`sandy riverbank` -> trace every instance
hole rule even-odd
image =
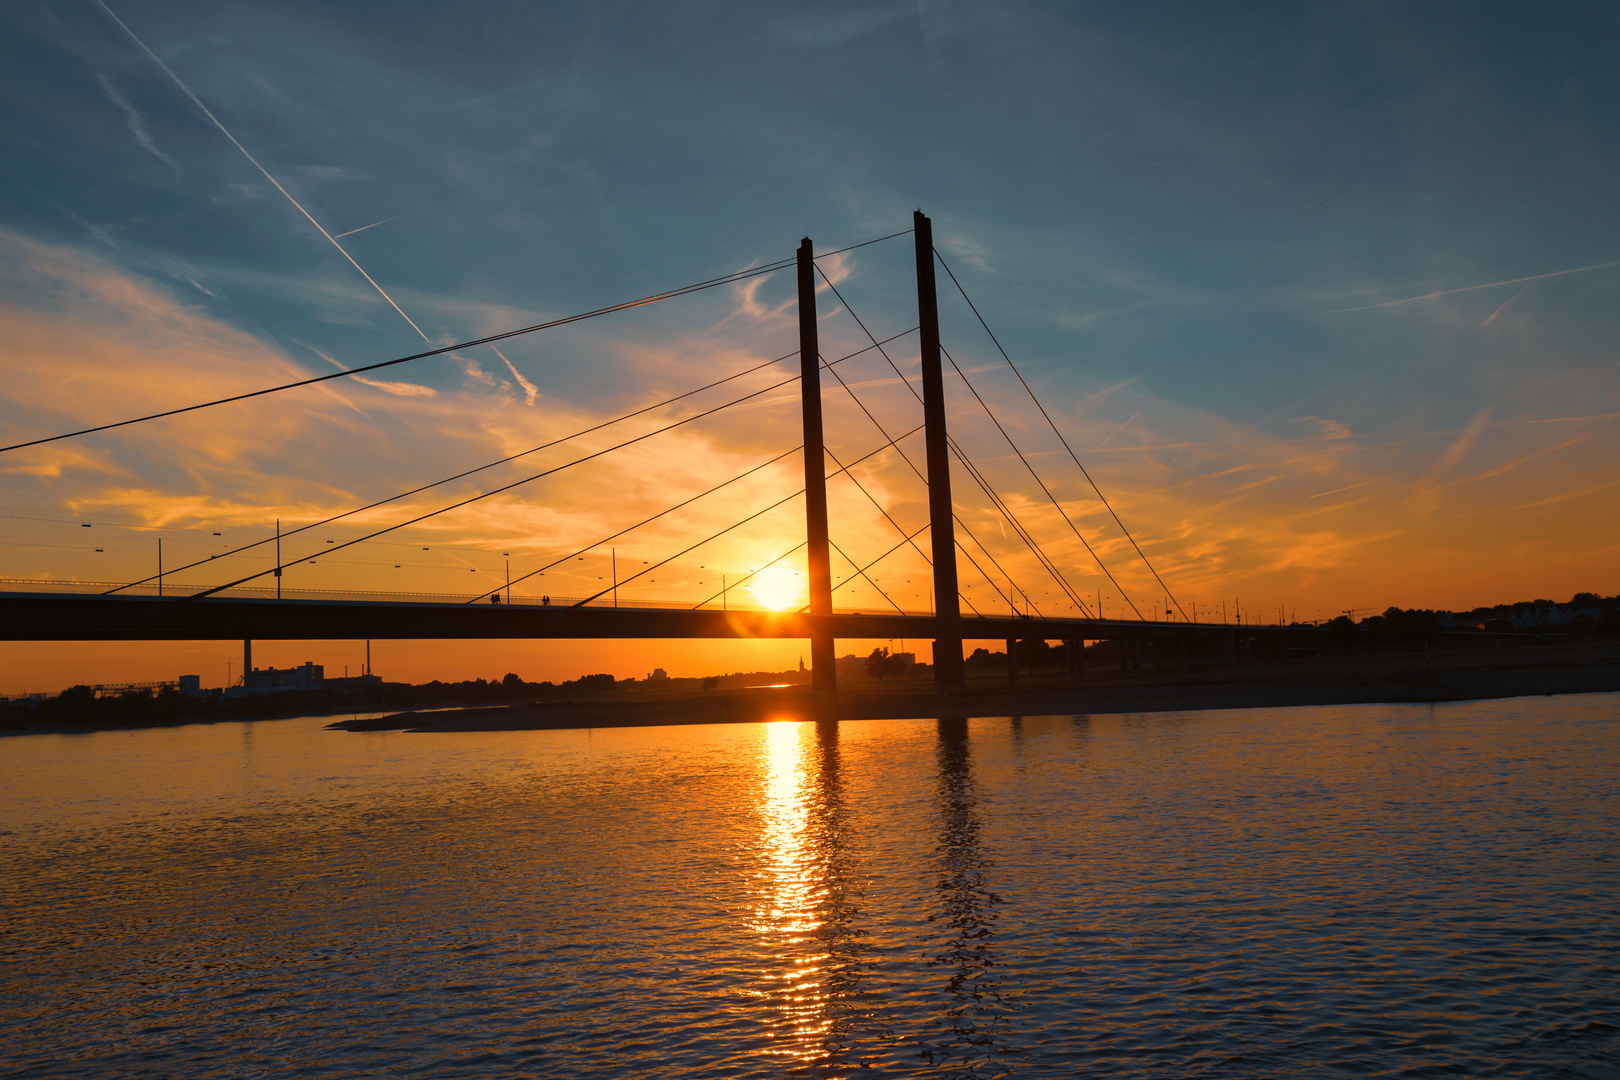
[[[1311,660],[1187,674],[1148,674],[1139,679],[1097,676],[1075,684],[1052,672],[1022,679],[1018,692],[1008,692],[1004,675],[975,671],[964,696],[942,700],[933,694],[926,677],[845,685],[833,700],[816,700],[803,685],[710,691],[642,689],[545,702],[399,714],[330,724],[339,730],[441,732],[749,722],[791,719],[861,719],[1151,712],[1393,702],[1429,702],[1551,694],[1620,691],[1620,642],[1607,639],[1570,644],[1496,649],[1444,649],[1426,658],[1421,654]]]

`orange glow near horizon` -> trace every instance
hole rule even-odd
[[[350,511],[468,464],[493,461],[602,424],[624,403],[582,391],[530,402],[518,387],[470,361],[463,378],[422,368],[412,382],[338,383],[20,451],[6,459],[8,541],[1,576],[19,582],[136,582],[156,572],[160,540],[171,588],[202,588],[258,573],[254,587],[271,587],[279,521],[288,589],[475,597],[515,579],[514,600],[580,599],[610,588],[618,571],[624,601],[687,606],[724,592],[733,602],[789,611],[806,603],[806,564],[794,553],[736,586],[747,570],[804,541],[803,500],[777,503],[803,481],[798,458],[780,456],[800,424],[796,392],[776,392],[727,417],[670,430],[489,500],[460,503],[484,489],[482,473],[358,514]],[[1058,425],[1113,503],[1104,507],[1006,375],[974,377],[1032,450],[1062,514],[1000,448],[1001,434],[970,410],[951,417],[952,433],[1003,493],[1077,596],[1071,596],[970,484],[956,489],[964,611],[1005,612],[1009,578],[1018,584],[1017,606],[1059,618],[1096,605],[1109,617],[1236,619],[1239,612],[1311,620],[1389,607],[1471,609],[1479,605],[1620,591],[1620,507],[1611,463],[1620,452],[1620,423],[1609,368],[1569,357],[1555,379],[1533,363],[1457,415],[1391,418],[1379,397],[1335,396],[1257,427],[1208,403],[1157,396],[1146,381],[1052,403]],[[308,361],[90,250],[0,230],[0,282],[13,285],[0,307],[9,437],[24,438],[262,388],[270,371],[304,371]],[[638,679],[656,667],[680,676],[786,671],[809,659],[805,641],[785,640],[374,641],[373,669],[390,682],[519,677],[558,682],[597,672]],[[922,550],[895,540],[928,519],[926,487],[853,402],[832,394],[825,403],[826,445],[853,468],[827,481],[833,540],[872,576],[852,575],[834,596],[843,610],[928,609],[930,569]],[[746,371],[798,333],[794,312],[715,292],[716,320],[661,336],[656,347],[593,323],[591,346],[621,384],[696,385],[719,371]],[[241,642],[11,642],[0,660],[0,692],[56,692],[78,683],[159,681],[196,673],[209,688],[240,676]],[[845,320],[827,320],[827,352],[853,356],[841,369],[884,423],[915,416],[916,402]],[[364,641],[255,642],[255,663],[284,666],[312,660],[337,677],[364,664]],[[533,472],[565,463],[575,449],[535,454]],[[1501,319],[1489,328],[1507,357],[1519,346]],[[838,654],[862,654],[888,641],[838,641]],[[624,426],[625,438],[666,423],[662,413]],[[338,546],[422,515],[420,521],[352,547]],[[737,385],[758,389],[779,376],[762,370]],[[744,477],[710,498],[692,498],[729,476]],[[646,520],[607,549],[590,545]],[[743,514],[778,506],[731,532]],[[715,540],[667,563],[703,535]]]

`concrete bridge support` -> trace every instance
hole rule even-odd
[[[1017,639],[1010,638],[1005,641],[1006,655],[1006,669],[1009,689],[1016,691],[1019,685],[1018,644]]]

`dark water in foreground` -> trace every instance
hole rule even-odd
[[[1040,1075],[1315,1077],[1323,1074],[1620,1077],[1620,694],[1426,706],[1363,706],[1146,715],[418,735],[331,733],[314,719],[0,740],[0,1076],[187,1077]]]

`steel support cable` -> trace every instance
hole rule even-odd
[[[505,583],[498,589],[494,589],[475,597],[466,603],[473,603],[503,589],[509,589],[512,584],[516,584],[543,573],[547,570],[566,562],[632,531],[656,519],[685,506],[732,483],[756,472],[790,454],[802,449],[802,443],[770,460],[743,473],[686,500],[625,529],[595,541],[591,544],[521,576]],[[859,460],[863,460],[879,453],[888,446],[879,446]],[[828,479],[835,477],[839,474],[835,472]],[[802,493],[802,488],[796,493]],[[853,461],[851,465],[859,463]],[[752,572],[749,576],[753,576]]]
[[[726,534],[766,514],[803,494],[804,489],[801,488],[791,494],[705,538],[692,545],[632,576],[615,582],[614,586],[578,601],[570,606],[577,608],[601,597],[621,586],[657,569]]]
[[[866,577],[866,571],[873,567],[907,544],[914,541],[915,537],[930,527],[925,524],[908,536],[903,538],[893,546],[863,567],[856,564],[845,555],[846,560],[850,561],[851,565],[856,567],[856,573],[834,586],[831,591],[835,592],[858,577]],[[879,588],[878,592],[904,615],[905,613]],[[799,608],[802,613],[806,608]],[[878,589],[874,582],[873,588]],[[870,583],[870,577],[866,578]]]
[[[692,610],[697,610],[721,597],[731,589],[735,589],[757,574],[793,554],[808,544],[807,540],[801,542],[765,564],[757,568],[715,594],[693,606]]]
[[[887,511],[852,473],[848,473],[848,478],[874,506],[883,516],[902,536],[906,535],[905,531],[892,517]],[[977,615],[981,614],[966,594],[959,591],[957,596]],[[927,565],[932,567],[932,561],[914,541],[911,546]],[[824,447],[824,451],[834,462],[847,472],[847,470],[832,451]],[[898,437],[897,441],[906,438],[922,429],[924,425],[919,426]]]
[[[1186,612],[1135,540],[1093,478],[1080,461],[1065,437],[1057,427],[997,338],[936,247],[934,254],[1000,353],[1067,452],[1139,556],[1183,616],[1187,618]]]
[[[760,390],[599,451],[584,456],[556,467],[422,514],[328,549],[325,553],[333,553],[518,487],[559,472],[669,431],[772,391],[799,379],[797,374]],[[199,599],[273,573],[295,563],[282,563],[276,567],[182,598],[186,600]]]
[[[1036,556],[1038,561],[1050,574],[1083,614],[1090,615],[1089,609],[1082,599],[1069,587],[1066,581],[1056,569],[1055,565],[1029,531],[1023,527],[1004,500],[995,492],[987,480],[971,462],[952,436],[947,433],[947,442],[954,457],[962,463],[976,483],[991,501],[994,506],[1014,525],[1015,532]],[[868,337],[872,341],[891,368],[921,404],[921,397],[877,341],[875,337],[827,275],[818,266],[818,271],[834,294]],[[992,562],[997,564],[998,571],[1002,569],[985,546],[970,531],[953,510],[953,519],[957,521]],[[1034,603],[1023,588],[1014,583],[1010,575],[1006,575],[1009,581],[1009,586],[1021,594],[1033,609]],[[907,458],[907,462],[926,484],[926,479]],[[864,405],[861,405],[862,410],[876,422]],[[845,384],[845,389],[854,397],[853,393]],[[982,572],[975,560],[973,565]],[[986,581],[992,580],[986,575]],[[995,586],[1000,593],[999,586]],[[839,382],[843,384],[841,377]],[[859,399],[855,398],[859,405]]]
[[[709,390],[797,355],[796,351],[697,388],[541,445],[455,475],[280,534],[282,539],[355,515],[454,481],[583,436]],[[277,538],[272,536],[166,572],[165,577],[216,559],[237,554],[274,542]],[[153,581],[157,575],[152,576],[108,590],[109,594]],[[831,362],[841,363],[876,347],[871,346]]]
[[[648,517],[639,522],[558,559],[553,562],[476,596],[465,603],[474,603],[548,570],[629,533],[751,475],[802,449],[801,444],[687,499]]]
[[[796,257],[762,265],[674,289],[541,323],[406,356],[188,406],[0,447],[2,453],[190,412],[341,378],[509,339],[643,306],[772,273],[796,264]],[[826,253],[822,258],[909,234],[910,229]]]
[[[421,486],[280,534],[280,539],[285,539],[420,493],[584,436],[709,390],[797,355],[796,350],[787,355],[758,365],[690,391],[633,411],[532,448]],[[267,538],[167,571],[165,577],[216,559],[237,554],[274,542],[278,537]],[[110,590],[105,594],[111,594],[155,580],[156,574]]]
[[[994,493],[987,480],[972,467],[967,455],[963,453],[956,441],[947,432],[947,442],[953,455],[967,467],[975,482],[992,502],[1014,525],[1015,531],[1023,541],[1036,555],[1038,561],[1045,567],[1051,569],[1054,565],[1040,548],[1038,542],[1021,525],[1001,498]],[[818,266],[817,269],[830,289],[868,338],[873,341],[878,350],[885,360],[920,404],[922,400],[916,389],[899,369],[878,342],[876,338],[827,275]],[[968,534],[992,562],[997,565],[999,571],[1001,568],[989,551],[967,527],[953,511],[953,518]],[[1088,611],[1083,601],[1069,589],[1066,583],[1053,571],[1054,579],[1058,581],[1061,587],[1079,607],[1082,612]],[[1006,575],[1010,586],[1020,593],[1032,608],[1035,604],[1024,589],[1014,583],[1010,575]],[[927,485],[926,478],[909,459],[905,459],[910,466]],[[861,404],[862,411],[877,424],[876,418]],[[845,389],[854,397],[853,391],[839,378],[841,385],[845,385]],[[999,587],[992,582],[993,586],[1000,592]],[[977,569],[979,565],[974,560],[974,564]],[[986,575],[986,581],[992,580]],[[885,339],[885,343],[893,338]],[[882,430],[881,423],[878,428]],[[855,398],[859,405],[859,399]]]
[[[969,536],[1003,576],[1007,578],[1010,586],[1014,588],[1011,575],[1006,573],[993,556],[962,519],[953,509],[952,516],[955,523]],[[871,412],[848,384],[844,382],[837,372],[833,371],[831,373],[841,386],[861,410],[880,432],[888,439],[888,434],[884,426]],[[1007,600],[1010,607],[1014,605],[1012,598],[1006,594],[1002,593],[995,579],[983,571],[981,566],[969,554],[969,560],[974,567],[997,592],[1002,598]],[[900,457],[912,470],[926,487],[928,482],[926,477],[903,451],[896,445],[896,450]],[[881,345],[893,340],[893,336],[882,343],[873,345],[882,353],[883,351]],[[1029,598],[1020,587],[1018,590],[1028,602]],[[975,614],[979,614],[978,609],[969,602],[969,606],[974,608]],[[994,497],[988,490],[986,494],[994,501]],[[960,598],[966,599],[965,594],[959,593]],[[980,483],[981,489],[984,485],[981,481],[975,481]],[[824,365],[830,370],[831,365]],[[890,366],[894,366],[891,359]],[[931,559],[928,564],[932,566]],[[846,303],[846,310],[849,308]],[[867,336],[871,336],[869,331]]]
[[[829,543],[851,567],[855,568],[857,576],[866,580],[897,612],[903,616],[907,614],[885,591],[881,589],[859,564],[841,549],[837,543],[829,538]],[[912,538],[903,536],[902,541],[889,551],[891,552],[897,550]],[[841,585],[833,587],[829,592],[836,592]],[[849,578],[845,583],[855,579]],[[879,561],[888,554],[880,557]]]
[[[1040,564],[1086,617],[1090,617],[1089,608],[1068,584],[1053,560],[1047,554],[1028,528],[1024,526],[1005,499],[998,494],[979,468],[952,442],[953,454],[990,499],[994,507],[1014,526],[1015,532],[1035,556]]]
[[[985,492],[999,512],[1014,526],[1015,532],[1036,557],[1039,564],[1077,607],[1085,617],[1091,617],[1090,610],[1083,600],[1068,583],[1055,563],[1002,497],[995,491],[981,471],[965,454],[955,451],[959,461]],[[1020,588],[1020,592],[1029,600],[1028,595]]]
[[[1007,443],[1045,494],[1054,507],[1110,581],[1120,591],[1121,595],[1141,619],[1142,614],[1109,569],[1056,499],[1022,451],[1011,438],[1009,434],[949,352],[942,345],[941,350],[965,385]]]
[[[649,304],[780,270],[794,264],[792,259],[690,286],[558,319],[410,355],[214,400],[2,447],[1,453],[108,430],[289,390],[491,343]]]
[[[803,487],[759,511],[712,534],[667,558],[628,578],[617,581],[610,587],[574,603],[571,607],[580,607],[593,601],[623,585],[657,569],[758,518],[804,493]],[[893,445],[894,440],[890,441],[851,463],[856,465]]]
[[[1015,588],[1026,600],[1033,604],[1027,594],[1020,588],[1014,585],[1010,574],[1007,574],[987,548],[977,537],[962,519],[953,509],[952,516],[953,520],[974,542],[998,570],[1009,582],[1010,587]],[[837,372],[831,371],[833,375],[861,410],[881,433],[888,439],[888,434],[882,423],[874,416],[848,384],[844,382]],[[1002,592],[996,579],[985,573],[976,560],[969,554],[969,560],[975,568],[1001,597],[1007,601],[1010,607],[1015,606],[1011,596]],[[927,478],[901,449],[896,444],[896,451],[904,462],[909,466],[923,484],[927,487]],[[875,346],[882,353],[881,345]],[[980,614],[975,606],[974,608],[975,614]],[[886,339],[885,343],[893,338]],[[969,607],[973,607],[970,601]],[[830,365],[827,366],[830,371]],[[991,494],[987,491],[987,495]]]

